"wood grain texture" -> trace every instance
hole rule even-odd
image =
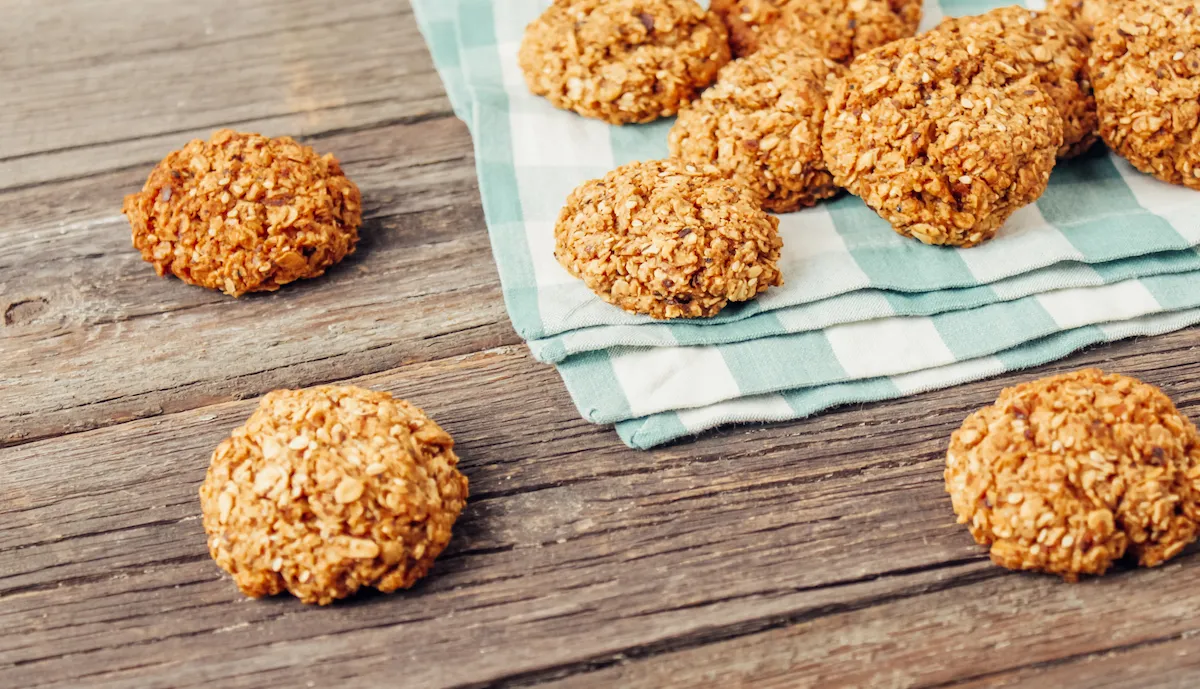
[[[1200,329],[1105,346],[1042,369],[887,403],[853,407],[785,425],[732,428],[651,452],[629,451],[610,430],[582,422],[554,370],[533,362],[508,323],[482,217],[467,129],[452,116],[405,2],[17,0],[0,28],[0,313],[0,687],[536,686],[957,687],[1025,686],[1200,687],[1200,560],[1195,549],[1157,571],[1126,570],[1078,585],[998,571],[953,519],[940,477],[946,438],[969,411],[992,400],[1001,387],[1037,375],[1087,365],[1128,373],[1162,386],[1192,418],[1200,418]],[[343,380],[395,392],[423,407],[455,436],[473,497],[433,575],[406,593],[371,594],[321,610],[286,598],[246,601],[208,558],[196,494],[212,449],[270,388]],[[367,215],[359,252],[322,278],[238,301],[156,276],[132,249],[120,203],[167,150],[226,125],[296,135],[338,156],[363,189]]]
[[[0,190],[154,162],[182,141],[205,136],[216,127],[233,126],[272,135],[306,136],[449,113],[449,105],[406,1],[364,0],[334,4],[312,0],[174,2],[170,1],[31,0],[17,3],[15,18],[8,11],[0,27],[0,44],[5,46],[0,62],[4,91],[0,122]]]

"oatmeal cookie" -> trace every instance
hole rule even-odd
[[[288,137],[272,138],[220,129],[207,142],[195,140],[165,158],[151,173],[142,191],[125,197],[123,211],[131,223],[134,245],[160,276],[170,272],[184,282],[222,291],[234,297],[253,291],[271,291],[298,279],[316,277],[354,251],[362,216],[361,197],[358,187],[346,177],[333,154],[319,155]]]
[[[715,79],[718,69],[731,59],[726,30],[719,18],[700,7],[694,0],[558,0],[527,28],[518,54],[519,63],[531,92],[547,98],[557,107],[616,124],[649,122],[675,113]]]
[[[216,449],[199,495],[211,556],[231,575],[243,593],[255,598],[288,591],[305,602],[325,605],[367,586],[386,592],[408,587],[426,574],[451,538],[451,528],[466,503],[469,482],[458,470],[451,437],[419,409],[386,393],[347,386],[326,386],[300,390],[279,390],[266,395],[250,418]]]
[[[1047,10],[1072,22],[1090,41],[1093,37],[1095,27],[1102,17],[1111,12],[1122,0],[1047,0]]]
[[[559,262],[604,300],[626,310],[660,319],[715,316],[728,302],[746,301],[783,281],[776,264],[783,244],[778,232],[778,219],[762,210],[757,195],[723,176],[714,168],[702,168],[672,160],[631,163],[616,169],[601,179],[586,182],[571,192],[555,226],[555,254]]]
[[[1200,509],[1200,448],[1195,427],[1159,389],[1131,378],[1090,369],[1030,382],[1003,391],[995,403],[970,415],[951,438],[944,479],[960,524],[966,524],[978,544],[989,546],[993,562],[1011,569],[1044,571],[1075,581],[1080,574],[1101,574],[1129,552],[1144,566],[1156,566],[1175,556],[1196,538]]]
[[[1040,77],[1042,87],[1057,105],[1064,123],[1064,142],[1058,153],[1060,160],[1085,153],[1097,140],[1098,117],[1091,84],[1087,74],[1088,46],[1086,37],[1069,21],[1051,14],[1031,11],[1017,6],[1008,6],[977,16],[946,19],[936,30],[964,35],[987,35],[1002,39],[1018,58],[1017,68],[1035,73]]]
[[[1037,199],[1044,191],[1063,140],[1062,117],[1035,77],[1017,69],[1018,57],[1000,40],[985,36],[961,36],[946,32],[933,32],[884,46],[855,61],[832,94],[823,132],[824,159],[837,184],[862,198],[901,234],[931,244],[970,247],[990,239],[1013,212]]]
[[[765,45],[784,47],[811,46],[830,59],[848,64],[855,56],[896,40],[916,34],[922,15],[922,0],[712,0],[711,7],[727,24],[735,56],[749,55]]]
[[[739,59],[722,68],[716,84],[705,92],[698,101],[683,110],[669,135],[670,154],[690,164],[712,165],[762,196],[766,210],[787,213],[838,193],[821,153],[821,132],[829,92],[842,71],[841,65],[824,58],[768,47],[747,58]]]
[[[1090,64],[1100,115],[1100,132],[1107,144],[1139,170],[1165,181],[1200,190],[1200,8],[1194,0],[1126,0],[1117,12],[1101,20],[1097,26]]]

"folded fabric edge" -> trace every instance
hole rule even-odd
[[[472,128],[471,108],[472,104],[461,66],[461,52],[457,37],[457,18],[456,5],[438,2],[429,3],[430,9],[420,0],[414,0],[411,4],[417,26],[424,39],[436,71],[444,86],[455,116]]]
[[[778,392],[888,376],[898,376],[995,354],[1062,332],[1090,325],[1105,324],[1200,308],[1199,271],[1175,275],[1150,277],[1103,287],[1073,289],[929,317],[896,317],[839,326],[819,331],[784,335],[724,345],[664,348],[608,349],[604,361],[573,356],[556,365],[585,417],[600,423],[615,423],[668,411],[703,408],[726,401]],[[619,388],[620,397],[600,388],[604,386]]]
[[[847,382],[741,399],[683,412],[667,412],[615,424],[618,435],[630,448],[646,450],[686,437],[694,437],[718,427],[734,424],[779,422],[806,418],[836,406],[884,401],[951,387],[1037,366],[1061,359],[1087,347],[1134,337],[1160,335],[1200,324],[1200,308],[1122,322],[1088,326],[1055,334],[993,355],[899,376]]]
[[[590,326],[532,339],[527,343],[533,356],[542,363],[557,364],[576,354],[598,349],[720,345],[773,336],[797,334],[835,326],[893,317],[922,317],[972,309],[1067,289],[1105,286],[1128,280],[1193,271],[1200,267],[1197,248],[1117,260],[1092,266],[1068,261],[1037,271],[970,288],[955,288],[915,294],[868,288],[805,304],[758,312],[737,321],[618,324]],[[1079,269],[1089,272],[1079,276]]]

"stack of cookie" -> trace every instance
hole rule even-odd
[[[935,0],[713,0],[710,10],[691,0],[432,0],[414,5],[456,110],[469,124],[476,142],[481,191],[511,317],[537,358],[557,365],[583,415],[597,423],[615,423],[625,441],[643,448],[723,423],[794,418],[847,402],[887,399],[1049,361],[1088,344],[1176,329],[1200,322],[1199,212],[1200,23],[1187,0],[1057,3],[1053,14],[975,2],[986,14],[950,19]]]

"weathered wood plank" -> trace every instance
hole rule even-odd
[[[206,135],[220,126],[302,136],[448,113],[449,105],[406,1],[370,0],[334,5],[313,0],[242,2],[70,2],[17,2],[17,17],[0,22],[0,92],[0,190],[153,162],[181,141]]]
[[[992,687],[1034,680],[1043,687],[1118,686],[1169,686],[1189,674],[1194,687],[1200,646],[1200,601],[1193,592],[1200,565],[1195,552],[1157,570],[1123,572],[1074,586],[1036,575],[999,576],[918,597],[911,597],[729,641],[626,663],[594,673],[574,675],[550,686],[655,688],[664,686],[829,687]]]
[[[940,479],[944,440],[968,411],[991,400],[1002,384],[1095,362],[1160,384],[1195,418],[1200,417],[1200,329],[1104,347],[1038,371],[776,426],[732,429],[650,453],[628,451],[610,431],[581,422],[554,372],[530,360],[506,320],[483,226],[466,129],[453,119],[405,0],[281,0],[178,2],[171,0],[16,0],[0,26],[0,397],[0,488],[0,687],[258,687],[272,685],[484,686],[846,685],[980,687],[1000,684],[1193,687],[1200,665],[1196,551],[1158,571],[1128,571],[1077,586],[997,570],[953,521]],[[207,557],[196,495],[210,450],[268,389],[344,379],[392,390],[422,405],[455,434],[474,496],[433,576],[405,594],[364,596],[324,610],[288,600],[245,601]],[[119,204],[166,151],[221,125],[302,136],[337,154],[364,190],[367,216],[360,253],[320,280],[237,301],[155,276],[131,248]]]
[[[271,295],[256,295],[237,300],[155,275],[130,246],[128,225],[118,208],[123,194],[138,188],[146,171],[120,173],[0,195],[0,211],[13,221],[0,229],[7,251],[0,257],[1,371],[8,382],[0,388],[0,443],[21,441],[264,392],[274,387],[306,384],[384,370],[406,362],[465,353],[517,341],[505,317],[475,184],[469,138],[458,120],[445,118],[319,139],[315,145],[340,155],[350,176],[363,188],[366,215],[359,252],[318,280],[298,283]]]
[[[19,525],[0,539],[0,625],[17,632],[0,639],[0,674],[21,686],[185,686],[209,681],[232,687],[352,676],[363,683],[394,678],[401,669],[412,686],[447,686],[498,681],[529,685],[567,675],[579,681],[628,657],[655,659],[757,633],[808,626],[820,637],[827,619],[902,619],[898,613],[869,612],[919,595],[914,609],[941,610],[957,599],[1015,615],[1015,604],[1029,601],[1024,614],[1057,619],[1035,601],[1104,586],[1104,596],[1127,595],[1148,613],[1128,627],[1133,635],[1161,631],[1161,618],[1200,603],[1187,589],[1199,561],[1192,555],[1159,572],[1129,573],[1073,589],[1040,577],[1009,576],[991,566],[952,519],[940,477],[944,440],[968,409],[987,402],[1006,378],[774,427],[725,431],[693,444],[640,454],[621,447],[609,432],[580,422],[551,370],[533,363],[519,347],[414,365],[362,380],[415,399],[456,435],[475,496],[435,577],[405,595],[372,597],[321,611],[286,600],[244,602],[207,559],[194,496],[211,447],[248,412],[251,402],[229,403],[0,450],[2,520]],[[1062,366],[1128,355],[1121,369],[1164,383],[1193,415],[1200,401],[1200,366],[1190,354],[1195,331],[1092,351]],[[937,650],[930,634],[903,636],[912,655]],[[1113,607],[1099,596],[1084,607],[1087,616]],[[1001,582],[974,594],[952,593],[980,582]],[[1048,657],[1071,646],[1068,637]]]

